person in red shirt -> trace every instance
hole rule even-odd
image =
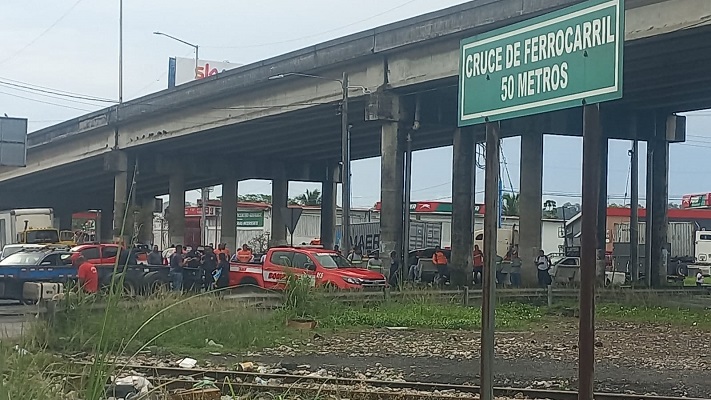
[[[478,245],[474,245],[473,258],[474,282],[480,285],[483,273],[484,257],[483,253],[480,249]]]
[[[87,293],[94,293],[98,292],[98,273],[96,267],[92,264],[87,261],[83,256],[79,256],[76,261],[79,265],[78,270],[78,276],[79,284],[82,290]]]

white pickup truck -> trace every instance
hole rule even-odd
[[[551,257],[552,268],[549,272],[552,277],[553,283],[560,284],[580,283],[580,258],[563,256],[564,257]],[[616,286],[623,285],[626,281],[626,274],[622,272],[605,271],[605,286]]]

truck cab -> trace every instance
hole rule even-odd
[[[385,287],[386,280],[383,274],[363,268],[353,266],[340,254],[332,250],[328,250],[318,247],[275,247],[268,250],[263,263],[248,263],[232,262],[230,270],[230,286],[243,286],[252,285],[267,289],[284,289],[289,275],[307,278],[313,286],[326,287],[345,290],[377,289]]]
[[[114,264],[121,248],[118,244],[85,244],[71,248],[71,251],[82,255],[90,263],[100,265],[107,265]],[[136,249],[138,264],[147,264],[147,257],[144,251],[140,252]]]
[[[549,272],[552,277],[553,282],[560,284],[565,284],[580,283],[580,257],[562,256],[555,259],[551,258],[552,266]],[[605,271],[605,286],[615,285],[616,286],[623,285],[626,281],[626,274],[623,272]]]

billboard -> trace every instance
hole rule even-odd
[[[201,79],[221,73],[227,70],[242,66],[242,64],[232,63],[226,61],[220,62],[216,61],[198,60],[198,66],[196,71],[194,58],[189,58],[175,57],[169,59],[169,65],[168,82],[169,88],[190,82],[197,79]]]
[[[27,125],[27,119],[21,118],[0,117],[0,166],[17,167],[25,167],[26,165]]]

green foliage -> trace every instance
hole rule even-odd
[[[289,316],[302,318],[310,316],[317,308],[314,303],[314,298],[315,292],[313,288],[313,280],[308,276],[289,274],[287,276],[286,287],[284,291],[284,308]]]
[[[466,307],[456,304],[439,304],[428,301],[404,301],[402,302],[390,302],[362,307],[335,306],[330,308],[327,313],[318,316],[319,322],[325,327],[331,328],[348,327],[375,327],[402,326],[414,328],[439,329],[473,329],[481,326],[481,309],[476,307]],[[541,314],[538,308],[521,304],[507,303],[498,306],[496,312],[496,325],[500,328],[519,329],[541,318]]]
[[[632,322],[657,323],[688,327],[693,326],[703,329],[711,329],[711,313],[704,309],[694,309],[678,307],[642,306],[637,306],[613,304],[599,305],[596,309],[596,314],[603,319]]]
[[[308,190],[303,194],[299,195],[292,199],[290,199],[290,203],[295,205],[308,206],[317,206],[321,204],[321,193],[317,188],[312,191]]]
[[[0,400],[28,399],[37,400],[54,400],[63,398],[63,382],[57,379],[48,378],[44,373],[53,361],[51,357],[43,353],[34,354],[24,350],[24,345],[13,346],[0,342]]]
[[[519,193],[504,193],[502,197],[502,214],[506,216],[519,216]]]
[[[238,202],[246,202],[261,203],[272,204],[272,196],[268,194],[247,194],[243,195],[238,195]]]

